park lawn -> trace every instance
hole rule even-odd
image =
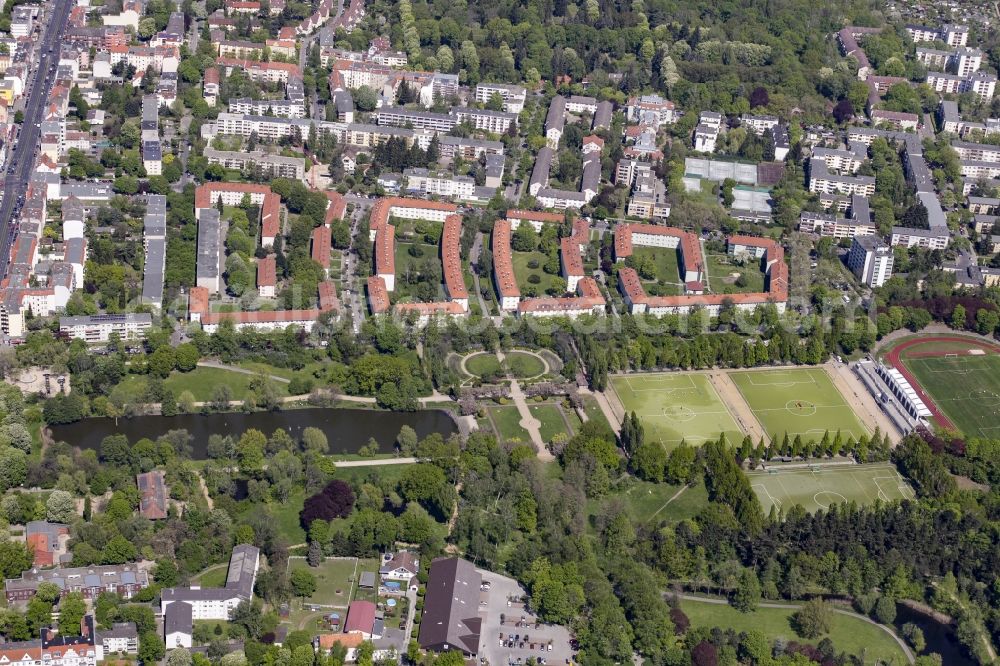
[[[232,400],[244,400],[250,392],[250,384],[255,376],[219,368],[207,367],[197,367],[188,373],[174,371],[164,381],[164,387],[170,390],[177,397],[187,390],[193,395],[196,402],[206,402],[212,400],[216,387],[222,385],[229,386]],[[140,395],[146,392],[147,377],[140,375],[129,375],[113,390],[124,391],[126,395]],[[284,383],[274,382],[278,395],[287,395],[287,389]]]
[[[611,427],[606,417],[594,397],[590,396],[583,396],[584,409],[589,421],[596,421],[605,425],[610,429]]]
[[[491,352],[481,352],[468,357],[465,361],[464,365],[466,370],[476,376],[482,377],[487,375],[492,376],[497,375],[500,371],[500,363],[495,354]]]
[[[527,252],[512,251],[512,261],[516,280],[523,297],[532,290],[536,292],[538,296],[545,296],[548,289],[558,282],[564,289],[565,281],[558,275],[553,275],[545,272],[543,268],[548,260],[548,256],[539,251]],[[540,283],[532,284],[528,278],[533,275],[538,276]],[[529,268],[528,263],[533,260],[538,262],[538,268]]]
[[[541,437],[544,442],[551,442],[557,434],[562,433],[568,438],[574,433],[568,431],[567,426],[562,414],[562,409],[557,404],[537,404],[530,405],[529,409],[533,416],[540,421],[541,424],[539,429]]]
[[[771,608],[759,608],[751,613],[743,613],[730,606],[690,600],[681,600],[681,607],[690,620],[692,627],[715,627],[730,628],[737,632],[755,630],[763,632],[771,640],[780,637],[802,643],[817,644],[822,638],[829,637],[837,650],[856,655],[866,651],[867,663],[875,663],[875,659],[883,663],[904,664],[908,663],[903,651],[890,635],[880,628],[861,619],[833,612],[830,633],[818,639],[810,640],[799,638],[791,628],[791,618],[795,609]]]
[[[513,406],[491,406],[487,408],[492,418],[491,419],[497,431],[498,437],[503,441],[512,441],[516,439],[522,443],[530,443],[531,439],[529,434],[520,424],[521,417],[517,408]]]
[[[609,501],[621,501],[631,521],[637,526],[649,523],[658,524],[665,522],[672,523],[695,517],[708,502],[707,492],[703,483],[686,489],[678,498],[671,500],[682,486],[655,482],[634,480],[623,490],[597,501],[588,502],[588,513],[595,517]]]
[[[680,495],[675,498],[654,517],[653,522],[657,523],[664,522],[673,523],[695,518],[709,502],[708,493],[703,481],[699,481],[698,485],[690,486]]]
[[[334,471],[333,478],[350,483],[370,481],[387,482],[396,484],[409,465],[403,464],[383,465],[339,467]]]
[[[759,267],[759,260],[748,260],[745,266],[741,266],[736,263],[730,263],[731,259],[728,255],[708,255],[706,263],[710,286],[713,293],[758,293],[764,291],[764,276]],[[742,286],[736,284],[736,278],[731,277],[731,273],[739,273],[747,283]]]
[[[210,567],[196,577],[199,584],[204,588],[224,587],[226,582],[228,570],[228,564],[223,564]]]
[[[305,499],[305,490],[301,488],[296,488],[284,503],[271,503],[267,505],[274,524],[279,534],[285,538],[289,544],[293,545],[306,542],[307,535],[300,525],[300,514],[303,508]],[[250,506],[248,502],[244,502],[248,511],[257,511],[259,507]]]
[[[505,361],[510,374],[517,378],[533,378],[544,374],[546,370],[545,364],[536,356],[529,353],[514,350],[505,353]]]
[[[295,369],[275,366],[264,362],[254,361],[239,361],[235,365],[248,370],[290,380],[295,377],[306,377],[316,380],[315,372],[321,372],[327,365],[320,362],[310,362],[300,369]]]
[[[638,259],[650,258],[655,266],[655,278],[645,282],[663,282],[669,284],[679,285],[681,281],[677,249],[650,247],[634,247],[632,256]]]

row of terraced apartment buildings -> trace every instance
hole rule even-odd
[[[197,188],[195,195],[195,212],[198,225],[196,268],[196,286],[190,290],[188,308],[190,321],[199,323],[206,332],[215,332],[225,322],[231,323],[237,330],[246,329],[269,331],[294,326],[310,332],[323,315],[339,311],[340,305],[333,282],[327,279],[319,283],[317,306],[281,310],[265,310],[230,312],[216,312],[211,309],[211,297],[224,291],[223,276],[224,246],[221,215],[216,205],[238,206],[246,196],[251,203],[260,207],[260,246],[269,250],[282,232],[282,208],[280,198],[268,185],[241,183],[208,183]],[[323,224],[313,230],[311,237],[311,255],[325,270],[329,269],[331,240],[330,225],[345,214],[344,198],[334,192],[326,192],[329,202]],[[260,298],[274,299],[277,287],[276,264],[273,256],[265,256],[257,262],[257,287]],[[310,300],[312,295],[303,295]]]
[[[590,241],[590,231],[588,223],[580,218],[574,219],[571,235],[561,238],[559,254],[561,275],[566,281],[567,295],[560,297],[540,297],[523,299],[515,277],[511,242],[513,233],[523,224],[530,224],[538,233],[545,224],[562,225],[565,217],[560,214],[519,210],[507,210],[505,218],[495,221],[492,237],[493,267],[493,281],[501,311],[521,316],[574,318],[586,314],[598,315],[604,313],[606,304],[605,299],[596,281],[585,273],[583,257],[586,248]]]
[[[766,279],[766,291],[755,293],[721,294],[705,293],[706,268],[700,241],[697,235],[677,228],[642,224],[620,224],[615,228],[614,245],[615,260],[620,263],[633,254],[635,247],[655,247],[679,250],[680,277],[685,284],[685,293],[677,296],[652,296],[647,293],[636,270],[625,265],[618,270],[618,287],[631,313],[660,315],[673,314],[688,314],[701,308],[711,316],[717,316],[724,306],[731,305],[738,310],[753,310],[758,307],[773,304],[779,313],[785,310],[788,298],[789,270],[784,260],[784,249],[771,239],[746,236],[732,236],[727,239],[728,254],[735,256],[760,259]]]
[[[377,201],[371,209],[369,226],[370,239],[374,245],[374,274],[368,278],[366,284],[370,310],[373,315],[392,313],[414,321],[421,326],[436,317],[463,317],[469,313],[469,296],[464,277],[461,255],[462,219],[455,204],[403,197],[386,197]],[[439,249],[445,293],[444,301],[392,303],[390,294],[395,291],[395,226],[389,223],[393,217],[412,220],[424,220],[444,223]]]

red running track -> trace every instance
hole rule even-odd
[[[934,401],[929,397],[915,378],[900,360],[901,353],[911,347],[928,343],[939,342],[960,342],[986,349],[1000,354],[1000,347],[984,341],[960,336],[938,336],[914,339],[902,342],[889,351],[885,357],[889,364],[900,372],[906,379],[931,412],[940,427],[952,430],[956,429],[954,425],[940,410]],[[921,353],[919,357],[942,357],[955,352],[943,352],[937,353]]]

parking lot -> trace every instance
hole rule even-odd
[[[481,591],[480,614],[483,619],[479,653],[480,659],[493,666],[524,664],[532,658],[547,666],[564,666],[572,662],[574,654],[567,628],[555,625],[537,624],[536,619],[525,607],[522,600],[526,593],[513,579],[486,571],[480,571],[487,590]]]

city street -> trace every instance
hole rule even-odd
[[[24,109],[24,118],[3,183],[4,198],[0,204],[0,276],[6,276],[16,225],[10,223],[23,204],[26,190],[33,168],[35,157],[38,150],[40,126],[44,109],[52,84],[58,60],[58,49],[72,3],[68,0],[55,0],[49,7],[51,11],[47,21],[41,22],[43,33],[41,40],[40,56],[34,69],[33,83],[29,84],[30,90]]]

